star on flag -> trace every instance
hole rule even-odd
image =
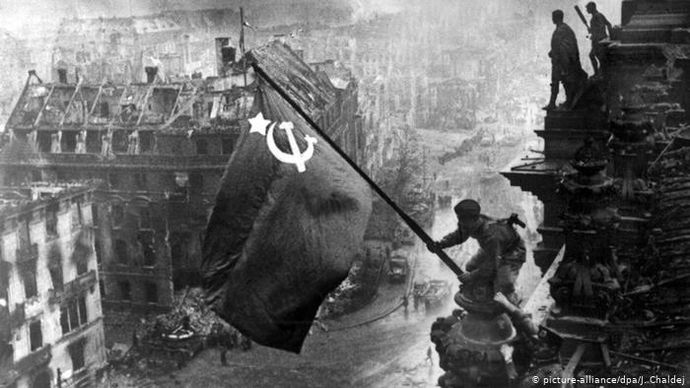
[[[259,112],[255,117],[248,120],[251,126],[249,133],[253,133],[255,132],[261,134],[262,136],[266,136],[266,132],[267,126],[272,122],[264,118],[262,112]]]

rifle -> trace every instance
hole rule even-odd
[[[526,224],[517,217],[519,216],[515,213],[512,213],[506,220],[506,221],[510,226],[515,225],[517,225],[521,227],[521,228],[525,228],[526,226]]]
[[[574,7],[580,19],[588,30],[589,32],[589,28],[590,28],[586,19],[579,6],[575,5]]]

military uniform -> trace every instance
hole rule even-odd
[[[495,292],[499,291],[514,301],[515,284],[521,268],[525,260],[525,247],[523,241],[512,226],[505,220],[496,220],[484,215],[479,215],[479,224],[472,230],[464,230],[462,225],[458,223],[458,229],[444,237],[438,244],[439,249],[461,244],[471,237],[477,240],[480,246],[477,252],[466,265],[469,276],[468,281],[475,281],[480,279],[493,280]]]
[[[576,37],[572,29],[565,23],[560,22],[556,27],[553,33],[551,41],[551,51],[548,53],[552,63],[551,84],[551,93],[549,106],[555,106],[556,99],[558,94],[560,82],[563,84],[566,95],[566,106],[570,108],[576,93],[586,80],[587,76],[581,66],[579,55],[579,51]]]
[[[609,29],[611,25],[604,15],[595,10],[592,14],[589,31],[590,31],[590,36],[592,47],[589,56],[596,74],[599,72],[602,60],[605,54],[605,49],[601,42],[608,37],[607,32],[607,26]]]

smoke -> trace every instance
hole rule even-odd
[[[410,2],[405,2],[401,0],[351,0],[351,6],[353,11],[352,16],[352,22],[354,23],[372,19],[379,15],[402,12],[410,4],[404,4]]]

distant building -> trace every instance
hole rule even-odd
[[[29,51],[24,42],[7,32],[0,29],[0,61],[3,65],[0,71],[0,126],[4,124],[10,115],[12,108],[16,102],[16,98],[23,85],[23,80],[21,75],[25,73],[26,69],[30,66],[31,58]]]
[[[103,322],[101,306],[96,252],[94,244],[94,217],[92,213],[94,188],[82,185],[39,184],[26,187],[0,189],[0,216],[2,229],[0,242],[0,386],[22,387],[74,387],[88,385],[106,362]]]
[[[170,19],[156,16],[130,18],[65,19],[58,29],[52,56],[53,70],[52,79],[64,83],[76,83],[78,77],[86,77],[92,84],[107,79],[117,83],[140,82],[145,79],[144,67],[148,65],[157,65],[170,74],[184,73],[184,57],[185,59],[183,32],[180,26]]]
[[[331,134],[335,138],[340,139],[339,144],[347,150],[350,151],[350,155],[355,161],[362,162],[364,158],[363,149],[365,142],[363,134],[361,117],[358,114],[359,105],[358,102],[358,85],[357,81],[350,70],[332,60],[328,60],[322,62],[310,63],[310,65],[316,72],[326,76],[329,82],[335,90],[336,94],[335,110],[332,114],[334,118],[338,117],[344,122],[338,126],[340,132]]]
[[[165,310],[172,302],[173,287],[199,284],[200,251],[208,215],[213,207],[217,190],[229,158],[241,133],[249,128],[247,122],[254,99],[253,73],[247,73],[247,87],[235,54],[228,38],[217,38],[216,43],[218,72],[226,76],[177,82],[162,82],[155,67],[148,67],[147,83],[40,83],[33,77],[7,127],[12,135],[10,142],[0,154],[0,180],[9,185],[27,181],[58,181],[76,179],[100,179],[103,183],[97,191],[98,232],[96,236],[96,248],[100,254],[104,306],[109,309],[146,312]],[[324,73],[315,72],[286,45],[276,42],[252,51],[250,59],[303,77],[300,83],[286,77],[278,81],[347,153],[357,158],[363,145],[356,141],[361,138],[356,111],[356,83],[350,78],[332,84]]]
[[[147,79],[145,67],[157,66],[163,78],[189,77],[196,72],[208,76],[218,76],[214,58],[214,36],[238,36],[240,27],[239,9],[216,9],[211,10],[185,10],[168,11],[152,15],[113,18],[67,19],[62,20],[56,34],[52,56],[52,80],[64,83],[76,83],[78,77],[85,77],[92,84],[105,79],[116,83],[143,82]],[[233,42],[236,47],[238,42]]]

